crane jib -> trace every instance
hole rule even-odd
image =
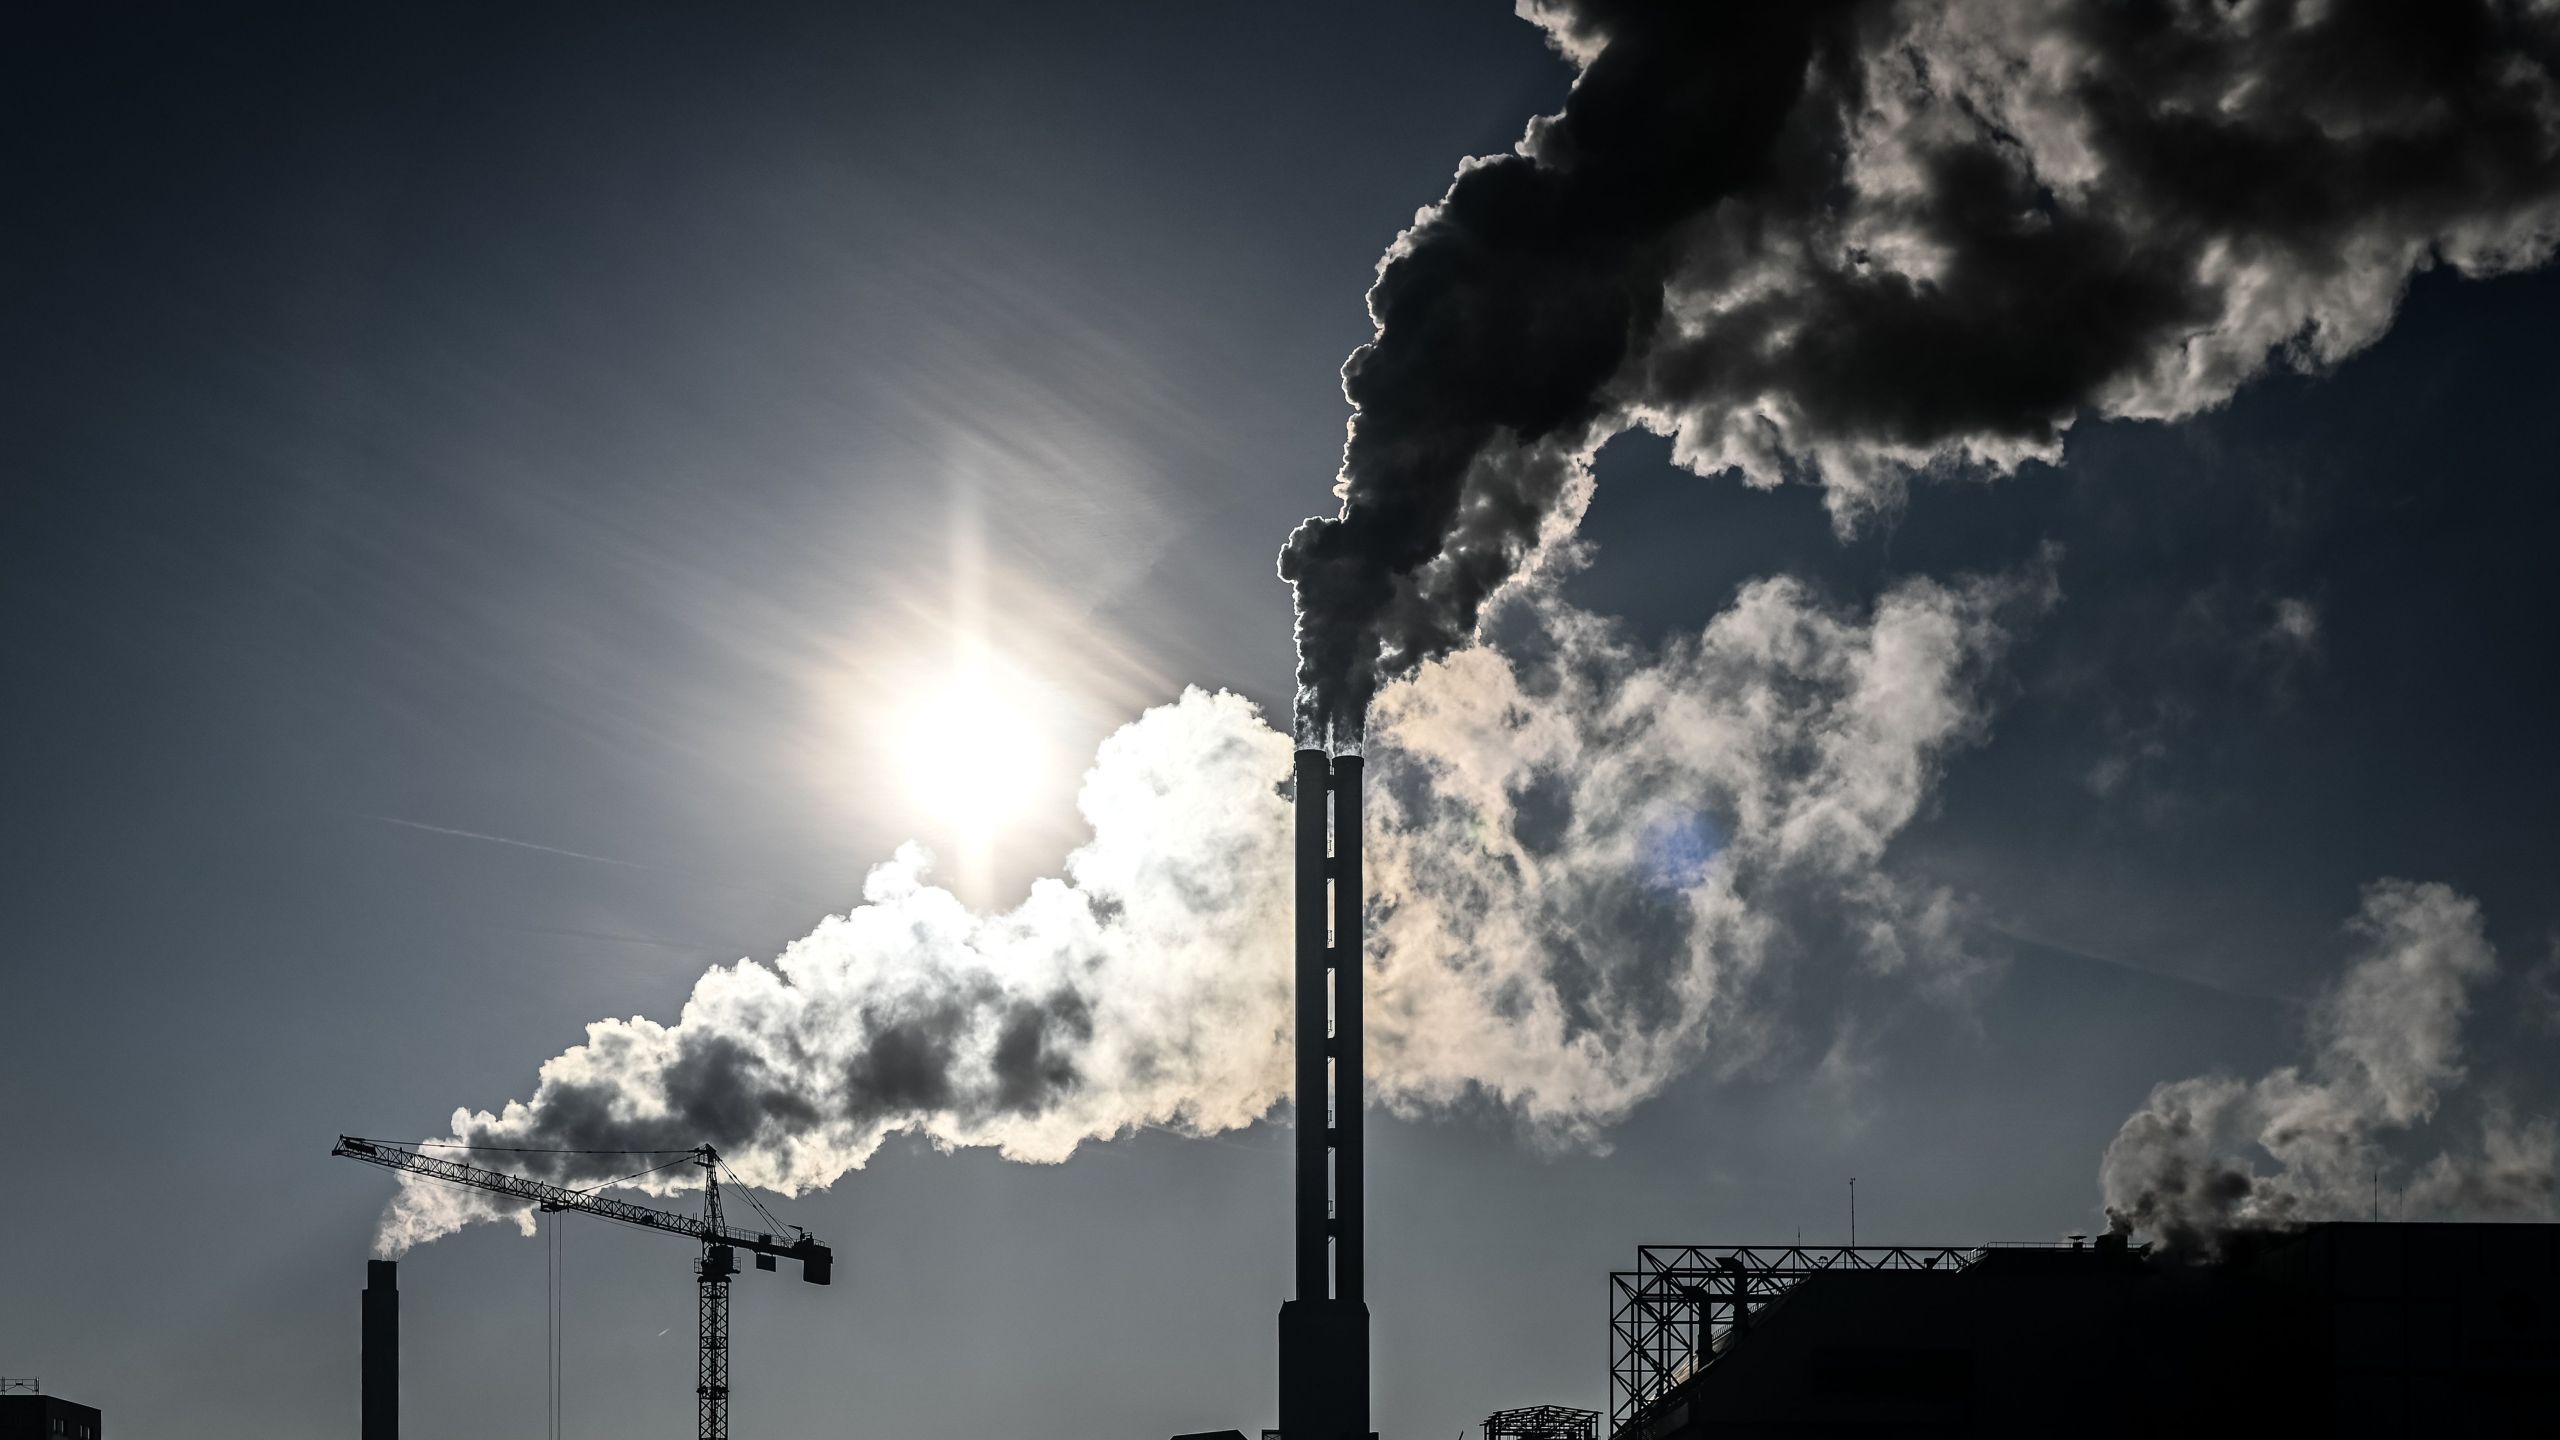
[[[331,1154],[521,1199],[549,1211],[573,1211],[694,1239],[708,1247],[717,1246],[801,1262],[803,1280],[816,1284],[832,1284],[832,1249],[804,1234],[782,1238],[597,1194],[572,1190],[529,1177],[508,1174],[433,1155],[400,1143],[341,1136]],[[772,1268],[761,1260],[757,1268]]]

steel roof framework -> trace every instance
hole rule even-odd
[[[1640,1245],[1635,1269],[1610,1273],[1610,1429],[1614,1436],[1708,1360],[1734,1335],[1808,1276],[1836,1270],[1961,1270],[1981,1257],[1984,1246],[1696,1246]]]
[[[1483,1427],[1483,1440],[1598,1440],[1599,1412],[1569,1407],[1541,1405],[1499,1411],[1487,1417]]]

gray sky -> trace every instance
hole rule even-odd
[[[226,18],[40,18],[10,50],[12,218],[0,422],[9,438],[0,558],[8,1031],[0,1077],[16,1158],[0,1367],[106,1411],[121,1437],[343,1435],[354,1419],[356,1290],[387,1177],[326,1156],[335,1134],[440,1135],[454,1106],[497,1107],[597,1017],[673,1014],[707,964],[775,955],[908,838],[957,845],[902,766],[915,688],[980,616],[1044,696],[1015,822],[951,878],[973,902],[1009,906],[1076,843],[1075,777],[1100,738],[1187,684],[1231,688],[1284,716],[1293,666],[1278,543],[1325,499],[1342,441],[1341,357],[1370,336],[1361,298],[1381,251],[1467,155],[1498,151],[1562,98],[1572,70],[1498,5],[1007,7],[773,8],[752,26],[664,9],[522,16],[235,8]],[[1854,973],[1760,1066],[1692,1068],[1593,1145],[1543,1145],[1490,1101],[1379,1118],[1369,1132],[1376,1426],[1442,1434],[1510,1404],[1605,1404],[1605,1272],[1643,1241],[1843,1240],[1852,1174],[1862,1239],[1963,1243],[2093,1227],[2100,1154],[2156,1082],[2302,1059],[2303,1005],[2340,971],[2363,884],[2438,880],[2478,900],[2503,968],[2472,1018],[2468,1091],[2549,1115],[2555,858],[2553,489],[2560,278],[2421,276],[2389,337],[2325,377],[2274,377],[2190,422],[2084,422],[2059,465],[1919,485],[1899,515],[1842,541],[1815,490],[1697,479],[1644,436],[1605,449],[1571,599],[1655,638],[1699,630],[1752,579],[1786,574],[1853,608],[1905,577],[2016,569],[2055,542],[2059,594],[1986,679],[1988,738],[1956,754],[1892,854],[1901,873],[1959,892],[1986,974],[1953,999]],[[751,1274],[736,1287],[738,1430],[760,1435],[1142,1435],[1270,1421],[1275,1313],[1288,1279],[1285,1128],[1138,1134],[1038,1167],[900,1138],[833,1188],[775,1205],[837,1246],[832,1290]],[[402,1266],[412,1433],[534,1433],[544,1409],[542,1249],[490,1225],[421,1248]],[[689,1253],[666,1238],[584,1225],[568,1231],[570,1433],[676,1436],[691,1424]]]

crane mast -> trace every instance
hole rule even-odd
[[[716,1244],[708,1237],[723,1229],[716,1157],[706,1145],[699,1154],[705,1177],[704,1219],[707,1233],[696,1265],[698,1312],[697,1365],[697,1433],[700,1440],[729,1440],[729,1281],[735,1270],[733,1248]]]
[[[697,1378],[697,1440],[729,1440],[729,1282],[737,1272],[737,1252],[753,1253],[758,1269],[773,1270],[782,1257],[800,1261],[805,1282],[831,1284],[833,1251],[800,1229],[785,1237],[733,1227],[727,1223],[720,1193],[718,1152],[709,1145],[695,1147],[689,1154],[704,1173],[704,1210],[699,1218],[432,1155],[411,1144],[341,1136],[330,1153],[401,1172],[505,1195],[553,1213],[576,1212],[692,1239],[700,1245],[695,1267],[698,1309]]]

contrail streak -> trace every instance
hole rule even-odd
[[[703,942],[580,928],[526,925],[484,924],[481,928],[532,935],[582,939],[654,948],[690,955],[708,955],[722,952],[723,946]]]
[[[2284,997],[2101,954],[2012,927],[1993,924],[1982,926],[1985,932],[2033,950],[2184,987],[2257,1003],[2279,1005],[2287,1003]]]
[[[379,814],[367,814],[362,817],[385,824],[432,834],[475,840],[610,866],[663,873],[657,866],[482,832],[431,824]]]
[[[743,891],[825,909],[838,905],[837,901],[734,876],[680,869],[602,855],[500,835],[367,812],[352,812],[363,818],[389,825],[435,835],[474,840],[598,864],[655,874],[675,876],[722,888]],[[693,948],[716,949],[720,947],[703,946]]]

